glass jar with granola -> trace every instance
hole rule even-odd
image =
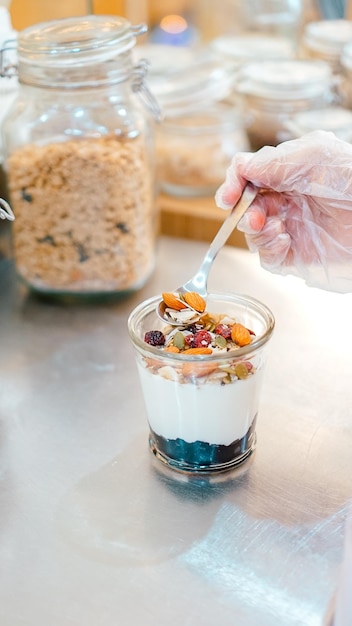
[[[137,289],[146,281],[154,267],[156,216],[155,212],[152,119],[140,99],[156,113],[156,105],[144,82],[146,63],[133,64],[131,52],[138,34],[145,31],[144,26],[134,27],[123,17],[90,15],[82,18],[68,18],[38,24],[21,31],[18,38],[18,65],[19,95],[4,123],[6,165],[11,203],[17,218],[13,231],[15,260],[18,273],[32,290],[50,295],[109,296]]]
[[[172,196],[185,197],[212,196],[223,180],[225,172],[232,158],[236,152],[249,150],[249,146],[244,126],[244,115],[233,107],[222,102],[214,104],[210,107],[204,107],[197,110],[185,111],[181,114],[165,118],[158,128],[156,136],[157,171],[159,184],[161,191]]]
[[[157,181],[160,191],[170,196],[183,198],[209,196],[213,195],[223,179],[225,170],[235,153],[249,149],[245,127],[246,123],[246,113],[234,102],[228,103],[227,99],[232,92],[235,76],[233,64],[220,62],[210,51],[194,52],[193,56],[181,58],[170,51],[160,52],[161,58],[170,60],[167,68],[161,66],[158,74],[151,71],[153,90],[157,97],[163,112],[163,118],[156,130],[156,163]]]

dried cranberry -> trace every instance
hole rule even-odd
[[[145,333],[144,340],[147,343],[153,346],[161,346],[165,344],[165,337],[163,333],[161,331],[157,330],[152,330]]]
[[[214,331],[217,334],[223,337],[227,340],[231,339],[231,326],[225,324],[221,324],[221,323],[217,325]]]
[[[194,347],[207,347],[212,341],[212,337],[211,335],[208,331],[204,330],[199,330],[194,336]]]
[[[195,342],[195,338],[194,334],[190,334],[192,333],[185,335],[185,342],[187,346],[191,348],[196,347]]]

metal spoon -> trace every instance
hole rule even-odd
[[[239,200],[224,221],[210,245],[208,250],[197,273],[187,282],[174,291],[180,294],[192,292],[196,292],[206,300],[207,296],[207,282],[209,273],[213,262],[219,251],[225,244],[230,235],[240,220],[255,198],[259,190],[250,183],[247,183]],[[194,322],[203,314],[195,311],[191,319],[186,320],[187,314],[187,310],[185,310],[185,317],[182,322],[182,312],[177,321],[171,317],[164,302],[160,301],[156,308],[158,317],[170,325],[179,326],[186,322]],[[192,313],[192,309],[188,309],[188,317]]]

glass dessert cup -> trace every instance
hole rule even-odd
[[[249,458],[256,446],[256,421],[268,344],[274,328],[274,317],[270,310],[262,303],[248,296],[228,293],[209,293],[207,301],[206,316],[209,321],[205,329],[211,333],[213,349],[204,354],[202,349],[185,353],[167,350],[165,345],[151,345],[145,341],[145,334],[151,331],[162,331],[170,339],[179,329],[174,327],[171,331],[156,315],[156,306],[160,300],[160,295],[151,298],[138,305],[129,316],[128,329],[135,351],[138,369],[150,431],[149,438],[150,448],[155,457],[171,468],[183,472],[210,473],[228,470],[237,466]],[[219,340],[215,328],[219,319],[223,322],[234,320],[250,331],[250,343],[246,345],[231,345]]]

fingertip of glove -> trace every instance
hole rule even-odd
[[[262,230],[266,220],[265,214],[261,211],[254,208],[249,208],[240,221],[237,227],[239,230],[249,235],[253,235],[258,233]]]
[[[215,194],[215,202],[217,206],[222,209],[227,210],[234,206],[236,200],[236,196],[233,191],[225,185],[221,185],[218,189]]]

